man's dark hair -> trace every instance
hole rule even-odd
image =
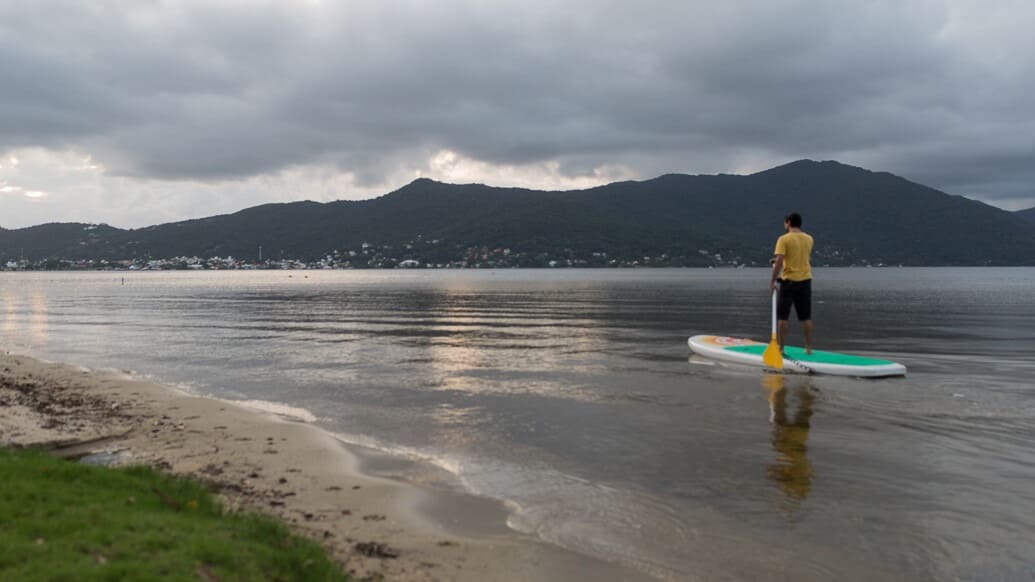
[[[796,212],[793,212],[786,215],[785,219],[791,227],[796,228],[800,228],[802,224],[802,218],[800,214]]]

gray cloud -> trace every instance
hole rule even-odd
[[[589,175],[602,166],[623,166],[644,179],[660,173],[754,170],[801,157],[834,159],[898,173],[954,193],[971,195],[1009,207],[1034,196],[1035,45],[1024,25],[1035,13],[1027,3],[1007,0],[990,8],[963,1],[817,3],[786,0],[737,2],[599,1],[491,3],[466,1],[306,2],[299,1],[142,3],[123,0],[98,3],[61,2],[5,3],[0,9],[0,151],[30,147],[69,148],[92,155],[110,177],[209,184],[218,198],[221,183],[248,180],[300,166],[326,163],[348,173],[359,187],[391,189],[406,171],[427,169],[429,158],[442,149],[496,166],[554,163],[563,176]],[[251,205],[246,188],[235,187],[228,208]]]

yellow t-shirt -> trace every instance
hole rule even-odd
[[[803,232],[789,232],[779,237],[776,244],[775,254],[784,256],[784,264],[782,278],[791,281],[804,281],[812,278],[810,260],[810,256],[813,245],[813,237]]]

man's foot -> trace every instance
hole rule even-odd
[[[806,346],[805,349],[806,354],[808,355],[812,355],[813,351],[811,347],[810,346]]]

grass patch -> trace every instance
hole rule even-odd
[[[203,484],[190,479],[166,475],[147,468],[108,469],[64,461],[39,452],[0,450],[0,580],[307,580],[347,580],[340,567],[328,559],[320,545],[290,533],[286,526],[272,518],[244,513],[224,514],[217,500]]]

